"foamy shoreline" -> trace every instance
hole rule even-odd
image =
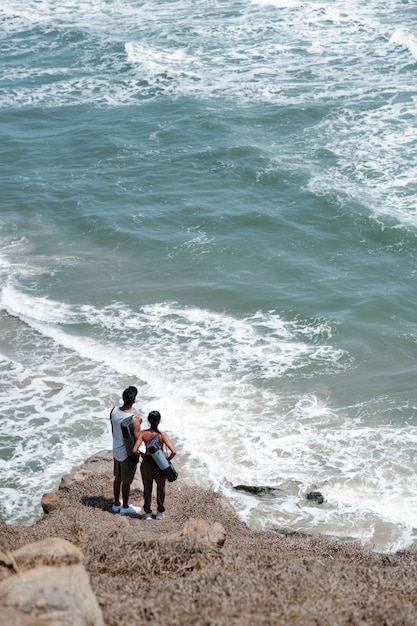
[[[220,495],[187,482],[181,478],[168,486],[166,518],[162,521],[128,518],[111,513],[112,493],[112,475],[111,454],[107,452],[90,457],[77,471],[63,478],[57,504],[38,522],[25,529],[0,524],[1,543],[13,550],[26,543],[52,537],[61,537],[81,547],[93,590],[103,613],[104,623],[109,626],[152,624],[169,626],[284,625],[304,626],[311,625],[330,626],[400,624],[404,626],[414,626],[417,613],[417,553],[409,550],[389,555],[375,553],[354,542],[343,542],[323,536],[280,535],[276,533],[252,531],[238,519],[229,503]],[[224,529],[226,538],[222,546],[184,538],[178,539],[178,534],[190,518],[203,520],[208,524],[218,524]],[[140,487],[136,481],[132,491],[132,501],[141,501]],[[123,589],[123,604],[119,602]]]

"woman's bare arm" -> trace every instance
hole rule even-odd
[[[139,454],[139,448],[143,441],[143,437],[142,432],[139,432],[139,433],[132,451],[135,454]]]
[[[167,446],[171,453],[169,457],[168,456],[168,460],[171,460],[176,454],[176,450],[169,437],[165,432],[161,432],[162,438],[162,442]]]

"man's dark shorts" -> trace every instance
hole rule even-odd
[[[136,471],[137,465],[133,464],[127,459],[124,461],[120,462],[114,459],[114,474],[115,478],[120,478],[121,482],[125,484],[132,484]]]

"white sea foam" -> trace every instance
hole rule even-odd
[[[287,324],[271,313],[241,320],[195,308],[183,309],[174,304],[151,305],[135,313],[120,305],[113,305],[100,310],[87,306],[74,307],[28,295],[9,285],[2,289],[1,308],[13,317],[4,319],[4,325],[12,324],[12,346],[6,341],[6,348],[13,358],[4,355],[3,366],[8,373],[3,390],[5,405],[7,391],[12,388],[23,388],[25,397],[21,411],[33,415],[34,427],[26,424],[22,439],[14,444],[13,458],[19,463],[28,463],[25,447],[31,438],[38,441],[34,449],[37,459],[44,459],[42,436],[43,430],[59,431],[54,456],[59,458],[57,474],[76,460],[69,450],[78,445],[76,432],[82,422],[88,423],[97,394],[103,397],[102,387],[117,392],[112,376],[118,381],[130,377],[141,383],[143,411],[158,407],[166,417],[166,425],[174,432],[181,432],[182,449],[196,451],[191,455],[210,470],[213,478],[218,476],[218,454],[226,460],[223,471],[227,474],[251,447],[244,437],[248,427],[248,419],[240,420],[243,413],[252,421],[260,417],[274,424],[277,399],[270,389],[259,387],[260,382],[307,366],[310,361],[315,369],[320,361],[326,367],[336,366],[342,354],[335,350],[322,355],[315,343],[330,332],[320,324],[302,327],[300,340],[297,323]],[[85,446],[78,447],[76,458],[80,459],[89,447],[105,440],[108,407],[100,407],[97,424],[87,426]],[[230,427],[236,430],[236,441],[228,458],[227,447],[219,444],[213,457],[213,428],[221,432]],[[63,423],[75,429],[67,442],[59,433]],[[22,490],[34,484],[25,473],[20,486]],[[77,327],[88,328],[88,336],[73,331]],[[3,432],[5,437],[11,424],[6,420]],[[47,473],[52,470],[47,461],[42,470]],[[42,354],[44,365],[38,366],[38,354]],[[9,462],[7,475],[17,467]],[[94,441],[95,428],[102,434]],[[44,423],[38,423],[38,417],[47,417]],[[65,460],[67,451],[72,461]]]
[[[16,85],[0,104],[10,106],[12,94],[15,105],[40,104],[51,106],[89,102],[118,106],[132,103],[140,99],[164,94],[171,97],[193,96],[198,98],[223,97],[244,104],[266,100],[285,105],[302,104],[307,92],[296,88],[303,65],[309,76],[309,100],[321,102],[326,98],[337,96],[339,79],[338,64],[348,56],[356,60],[351,68],[352,74],[339,93],[345,97],[350,85],[353,95],[364,85],[371,85],[373,60],[387,45],[383,38],[389,37],[388,27],[372,16],[372,8],[356,2],[347,12],[345,3],[266,2],[246,4],[236,3],[236,13],[222,19],[223,6],[207,7],[196,20],[193,4],[186,1],[172,5],[153,3],[139,5],[121,1],[110,5],[104,2],[81,4],[72,0],[62,5],[50,0],[42,3],[6,3],[0,14],[9,32],[25,27],[42,24],[57,28],[60,20],[69,28],[81,30],[92,37],[90,50],[83,41],[81,74],[86,76],[70,80],[57,76],[57,83],[40,80],[47,70],[30,67],[26,71],[40,79],[31,83],[30,89]],[[115,48],[125,37],[125,60],[113,52]],[[97,45],[101,50],[103,61],[97,68]],[[123,60],[131,65],[130,74],[125,73]],[[24,67],[13,67],[14,72],[26,72]],[[118,27],[114,28],[115,15]]]
[[[245,519],[259,527],[267,526],[353,535],[383,548],[403,547],[416,538],[414,431],[398,419],[396,429],[379,418],[384,415],[384,398],[369,398],[376,404],[374,428],[366,428],[367,407],[334,407],[323,379],[350,366],[350,357],[338,348],[331,321],[303,320],[271,310],[239,316],[168,302],[133,308],[119,302],[105,307],[77,305],[32,296],[37,272],[52,276],[61,260],[72,261],[67,251],[54,260],[33,256],[24,241],[3,243],[0,335],[1,403],[6,409],[1,423],[2,453],[0,464],[3,515],[14,522],[34,518],[41,490],[53,488],[62,473],[96,450],[109,445],[108,410],[127,383],[140,385],[140,411],[160,408],[166,428],[178,439],[179,461],[199,480],[225,491]],[[16,2],[5,0],[0,8],[5,68],[0,107],[16,112],[23,107],[61,107],[90,104],[97,107],[120,107],[164,98],[171,103],[185,98],[215,108],[222,104],[239,115],[248,108],[271,113],[279,124],[281,112],[304,116],[306,121],[293,127],[287,142],[280,134],[258,139],[257,128],[252,131],[252,143],[270,155],[268,174],[283,170],[309,178],[308,191],[347,206],[352,199],[377,218],[416,229],[414,165],[416,155],[415,96],[410,82],[415,62],[415,38],[405,19],[403,2],[308,2],[285,0],[203,5],[198,16],[192,2],[165,3],[94,0],[90,3],[23,0]],[[214,250],[215,238],[207,228],[183,226],[182,248],[191,259]],[[275,498],[258,499],[234,491],[236,483],[278,486],[283,492]],[[318,507],[305,500],[305,493],[317,487],[326,497],[326,506]],[[324,163],[317,155],[325,149],[333,157]],[[9,404],[19,408],[8,415]]]
[[[390,38],[391,43],[399,45],[410,51],[414,58],[417,59],[417,37],[413,33],[406,29],[399,28],[395,29]]]
[[[337,165],[331,168],[325,173],[321,170],[312,175],[309,185],[310,190],[319,195],[337,195],[341,203],[352,200],[365,204],[377,218],[389,217],[408,227],[417,228],[417,218],[414,196],[415,182],[412,170],[405,164],[414,162],[417,155],[417,128],[410,124],[410,115],[415,106],[415,97],[411,94],[398,99],[394,95],[391,103],[354,115],[344,110],[339,118],[326,120],[321,124],[323,141],[316,145],[318,150],[324,148],[331,150],[337,156]]]
[[[414,199],[414,176],[411,164],[415,160],[416,128],[414,123],[415,97],[410,87],[410,74],[403,69],[414,63],[417,52],[417,40],[411,29],[401,24],[402,3],[391,3],[385,14],[379,3],[313,2],[270,0],[235,4],[236,11],[222,18],[222,3],[207,6],[197,18],[192,4],[186,0],[176,4],[156,3],[138,4],[123,0],[111,4],[98,0],[85,4],[70,0],[63,4],[52,0],[5,3],[0,7],[0,21],[9,37],[5,40],[12,58],[22,52],[22,37],[14,43],[13,35],[29,28],[55,29],[58,48],[65,48],[65,39],[60,41],[59,28],[81,30],[84,34],[77,57],[82,60],[76,71],[69,65],[46,66],[12,64],[0,100],[1,108],[34,106],[51,107],[88,103],[109,107],[137,104],[150,98],[226,99],[235,105],[246,106],[264,102],[279,106],[304,108],[333,105],[331,115],[309,129],[298,140],[301,153],[311,154],[311,146],[334,151],[338,163],[328,170],[313,169],[309,189],[319,195],[336,195],[341,199],[363,199],[377,219],[394,219],[400,224],[416,229],[417,221]],[[33,59],[43,58],[42,50],[33,56],[34,41],[29,37],[27,45]]]
[[[304,368],[339,367],[343,354],[334,349],[322,350],[331,336],[329,325],[286,322],[274,313],[260,313],[245,319],[167,303],[146,306],[136,312],[116,303],[100,310],[90,306],[75,306],[33,297],[11,286],[2,289],[1,308],[12,316],[2,319],[18,343],[13,360],[4,353],[0,363],[3,373],[2,402],[5,407],[10,390],[21,389],[23,400],[15,390],[14,404],[21,404],[17,419],[26,425],[11,442],[10,458],[0,463],[6,490],[13,484],[14,498],[7,497],[3,514],[15,521],[21,516],[29,520],[37,504],[23,505],[28,494],[43,488],[91,452],[109,445],[108,411],[127,379],[140,385],[141,412],[157,408],[162,412],[165,427],[178,441],[182,466],[202,482],[223,490],[242,516],[257,527],[283,527],[307,531],[312,528],[333,534],[348,534],[385,549],[403,546],[417,526],[415,510],[416,477],[411,461],[400,450],[414,450],[417,442],[413,427],[373,429],[356,425],[349,409],[336,411],[329,407],[326,395],[296,393],[286,390],[282,377]],[[276,498],[258,499],[235,491],[232,487],[242,483],[272,486],[283,490]],[[322,508],[306,502],[305,494],[318,488],[327,500]],[[7,441],[12,416],[6,416],[0,429]],[[88,336],[73,330],[88,327]]]

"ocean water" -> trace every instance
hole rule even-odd
[[[174,465],[181,473],[224,494],[250,527],[354,537],[377,550],[392,551],[417,545],[417,337],[416,314],[417,231],[416,174],[417,150],[417,7],[411,0],[211,0],[198,2],[190,0],[3,0],[0,7],[0,373],[0,518],[14,524],[30,524],[41,516],[41,494],[56,489],[62,476],[95,452],[111,446],[108,413],[128,384],[138,385],[138,413],[160,409],[164,426],[179,449]],[[277,487],[271,495],[255,496],[234,489],[238,484]],[[320,490],[326,501],[318,506],[305,498],[311,490]]]

